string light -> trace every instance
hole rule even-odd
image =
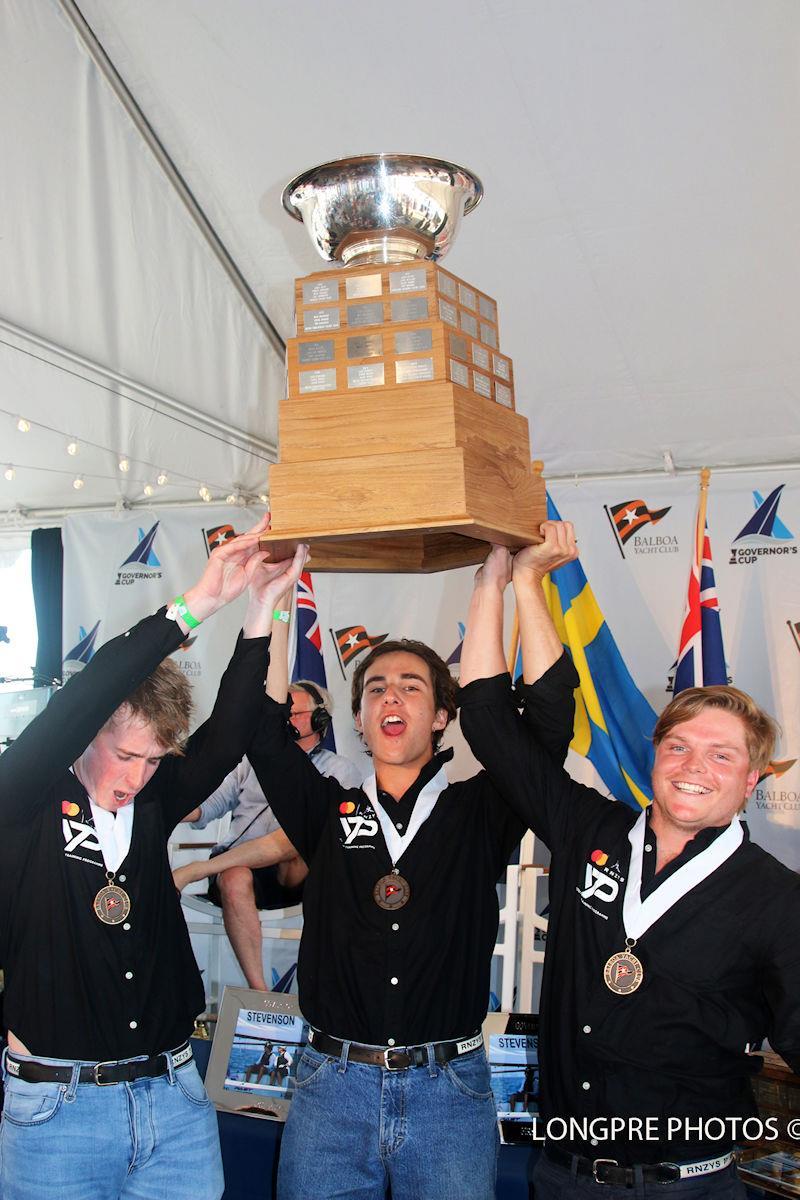
[[[144,495],[149,497],[153,495],[155,490],[152,484],[146,483],[143,489]]]
[[[212,498],[211,492],[207,486],[204,483],[198,490],[198,494],[204,502],[210,502]]]
[[[230,505],[235,505],[237,502],[237,498],[236,494],[232,493],[226,497],[226,503]]]
[[[85,482],[82,476],[76,476],[72,483],[72,487],[76,490],[81,490],[84,486]]]
[[[269,504],[269,495],[265,493],[260,493],[258,497],[259,501],[266,506]]]
[[[14,466],[10,464],[4,469],[4,476],[6,480],[10,482],[14,479],[16,474]]]
[[[157,476],[156,483],[157,481],[158,486],[164,486],[168,481],[168,476],[162,469]]]
[[[130,462],[128,458],[123,456],[119,460],[118,465],[120,472],[127,473],[130,469]]]
[[[18,431],[22,433],[26,433],[30,431],[31,427],[30,422],[23,417],[19,417],[17,421],[17,427]]]
[[[78,442],[74,439],[70,439],[67,443],[66,447],[66,451],[69,455],[74,457],[78,454],[79,446]]]

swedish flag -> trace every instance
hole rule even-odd
[[[575,730],[571,748],[589,759],[613,796],[635,808],[647,806],[652,797],[650,780],[653,758],[651,735],[658,716],[637,687],[627,668],[589,585],[580,562],[576,560],[560,568],[543,582],[548,606],[562,642],[572,658],[580,679],[580,685],[575,694],[576,706]],[[561,520],[558,511],[548,495],[548,519]]]

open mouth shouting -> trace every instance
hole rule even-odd
[[[403,718],[396,714],[389,714],[383,718],[380,724],[380,728],[382,733],[389,737],[395,738],[400,736],[405,732],[406,726],[406,722]]]

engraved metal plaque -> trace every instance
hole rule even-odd
[[[497,317],[497,312],[495,303],[487,297],[483,296],[479,296],[478,301],[478,307],[481,316],[496,323]]]
[[[383,324],[383,305],[380,301],[360,304],[348,304],[347,309],[347,322],[349,326],[354,327]]]
[[[490,378],[477,371],[473,371],[473,390],[477,393],[487,398],[491,399],[492,391]]]
[[[481,341],[493,348],[497,348],[497,336],[494,327],[481,321],[480,332]]]
[[[449,361],[450,371],[450,378],[455,383],[465,387],[469,387],[469,372],[467,366],[451,358]]]
[[[456,299],[456,285],[455,280],[438,269],[437,274],[437,288],[439,292],[453,299]]]
[[[389,272],[389,289],[391,293],[397,293],[419,291],[425,290],[427,286],[426,271],[424,267]]]
[[[298,344],[298,356],[300,364],[306,364],[333,361],[334,357],[334,339],[323,339]]]
[[[489,369],[489,352],[477,343],[473,343],[472,348],[472,360],[474,364],[488,371]]]
[[[457,326],[458,322],[457,317],[457,310],[455,306],[447,301],[439,299],[439,313],[440,319],[452,325]]]
[[[428,298],[424,296],[391,301],[391,319],[396,323],[428,319],[429,315]]]
[[[432,358],[425,357],[414,359],[405,359],[395,362],[395,374],[397,383],[402,383],[416,381],[428,381],[434,379],[434,366]]]
[[[381,334],[371,334],[347,337],[347,358],[363,358],[380,356],[383,352],[383,339]]]
[[[510,366],[509,361],[494,353],[492,357],[493,363],[493,368],[494,374],[507,381],[510,381]]]
[[[476,308],[476,294],[472,289],[461,283],[458,285],[458,298],[460,303],[465,307],[474,311]]]
[[[330,303],[339,301],[339,279],[334,277],[327,279],[304,281],[302,288],[304,304]]]
[[[467,344],[466,339],[456,334],[449,334],[450,353],[457,358],[467,360]]]
[[[303,326],[305,332],[313,332],[319,330],[338,329],[340,325],[340,316],[338,307],[310,309],[303,311]]]
[[[323,391],[336,391],[336,368],[331,368],[317,370],[307,370],[299,372],[299,390],[301,394]]]
[[[473,337],[477,338],[478,334],[478,329],[476,317],[464,311],[460,311],[460,326],[466,333]]]
[[[512,390],[504,384],[497,382],[495,384],[495,398],[497,402],[506,407],[513,408]]]
[[[384,364],[380,362],[348,367],[348,388],[379,386],[384,384]]]
[[[432,349],[432,329],[421,329],[409,331],[399,331],[394,334],[395,346],[395,353],[400,354],[415,353]]]
[[[367,297],[378,296],[382,295],[382,281],[380,273],[367,275],[347,277],[345,281],[346,298],[349,300]]]

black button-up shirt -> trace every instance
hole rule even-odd
[[[512,807],[551,849],[549,928],[541,998],[540,1050],[543,1118],[656,1117],[663,1137],[669,1116],[692,1118],[740,1118],[756,1113],[749,1078],[761,1061],[747,1055],[747,1047],[767,1037],[796,1071],[800,1066],[800,879],[747,837],[726,862],[673,905],[638,941],[634,950],[645,971],[640,989],[626,996],[613,995],[603,981],[606,960],[625,946],[622,908],[631,855],[628,837],[638,813],[579,784],[553,764],[536,741],[534,713],[521,720],[511,698],[507,675],[474,683],[462,691],[462,728],[470,745]],[[715,1156],[731,1146],[733,1136],[712,1142],[695,1136],[659,1142],[559,1141],[563,1149],[624,1162],[685,1161]],[[668,868],[654,876],[656,841],[650,833],[643,872],[644,895],[723,831],[710,830],[699,835]]]
[[[156,1053],[177,1046],[191,1034],[195,1017],[204,1008],[204,991],[168,862],[167,841],[176,823],[207,796],[242,757],[262,711],[267,639],[241,639],[222,681],[212,716],[190,737],[184,756],[167,756],[136,798],[130,848],[115,877],[131,899],[131,912],[123,924],[103,925],[93,911],[94,896],[106,883],[106,873],[86,790],[69,769],[111,714],[165,656],[176,650],[185,635],[162,611],[102,646],[90,663],[53,697],[48,706],[0,758],[0,961],[5,969],[5,1022],[34,1056],[103,1061]]]
[[[486,1014],[490,987],[490,965],[498,924],[497,881],[522,833],[524,823],[504,804],[486,773],[448,785],[396,864],[392,863],[373,804],[361,789],[345,789],[335,780],[322,778],[302,751],[287,737],[285,708],[268,700],[265,719],[247,754],[263,786],[268,787],[280,825],[310,867],[304,893],[304,926],[298,962],[299,1000],[305,1018],[327,1034],[373,1045],[410,1045],[468,1035],[479,1028]],[[571,734],[574,709],[571,670],[557,664],[549,674],[549,682],[531,688],[530,704],[548,730],[545,741],[550,751],[562,762]],[[410,885],[410,898],[403,908],[385,911],[373,899],[374,884],[396,866]],[[401,797],[398,816],[389,797],[385,807],[396,820],[410,819],[412,805]],[[411,789],[415,804],[422,784],[439,765],[429,762]]]

